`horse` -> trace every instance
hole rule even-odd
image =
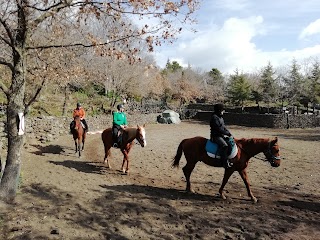
[[[75,125],[73,129],[71,130],[75,144],[75,153],[77,153],[78,151],[79,157],[81,157],[81,151],[85,150],[84,149],[84,147],[86,136],[86,132],[82,125],[81,121],[79,116],[74,117]]]
[[[147,143],[146,142],[146,137],[145,124],[142,126],[137,125],[137,127],[130,127],[123,129],[122,138],[122,142],[120,146],[119,147],[123,155],[122,172],[125,174],[129,174],[129,152],[133,145],[133,140],[136,139],[142,147],[145,147]],[[108,165],[106,166],[111,169],[111,164],[110,164],[108,156],[110,155],[110,150],[113,144],[112,135],[112,128],[108,128],[103,131],[101,136],[104,146],[104,148],[105,154],[103,163]],[[125,168],[125,164],[126,162],[126,166]]]
[[[219,190],[219,194],[222,199],[226,199],[223,190],[231,175],[236,171],[239,173],[246,187],[248,195],[253,202],[257,202],[257,198],[253,194],[250,188],[250,185],[246,169],[248,167],[249,159],[262,152],[265,156],[267,158],[262,160],[268,161],[272,167],[279,167],[281,160],[279,150],[280,150],[277,136],[271,140],[266,138],[234,139],[237,146],[238,150],[234,158],[229,160],[233,163],[232,167],[225,169],[224,175],[221,186]],[[193,192],[190,181],[191,174],[197,162],[201,161],[208,165],[216,167],[223,167],[223,164],[221,160],[217,158],[213,158],[209,157],[205,148],[208,139],[201,137],[195,137],[182,140],[177,149],[177,151],[172,163],[172,167],[178,167],[183,152],[187,162],[183,169],[182,169],[186,179],[186,192]]]

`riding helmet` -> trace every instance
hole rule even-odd
[[[81,103],[78,102],[77,105],[77,107],[81,107]]]
[[[219,104],[215,104],[214,107],[214,111],[217,113],[221,113],[224,109],[224,105],[221,103],[217,103]]]
[[[124,108],[124,105],[120,104],[118,106],[117,104],[117,109],[120,110],[122,108]]]

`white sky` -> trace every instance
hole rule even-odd
[[[197,30],[197,34],[189,31],[184,31],[179,37],[178,41],[171,45],[166,45],[156,49],[155,56],[158,65],[163,68],[168,60],[173,61],[178,61],[183,67],[189,64],[193,67],[208,71],[213,68],[217,68],[224,73],[231,73],[237,68],[245,72],[255,71],[267,65],[269,60],[274,67],[285,66],[292,63],[293,57],[298,61],[304,61],[309,58],[317,58],[320,54],[320,0],[267,0],[202,0],[201,8],[195,13],[199,24],[192,26]]]

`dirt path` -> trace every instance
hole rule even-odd
[[[182,139],[195,136],[209,137],[209,126],[194,122],[184,122],[179,125],[147,125],[147,147],[134,146],[131,153],[131,174],[127,176],[118,171],[122,163],[122,156],[118,150],[112,150],[112,169],[107,169],[101,162],[103,158],[103,147],[99,134],[89,135],[83,155],[80,159],[74,154],[74,146],[71,136],[63,136],[56,141],[45,145],[30,141],[24,150],[22,173],[22,186],[17,198],[17,204],[7,212],[0,208],[0,239],[298,239],[319,239],[320,204],[319,200],[320,168],[319,160],[320,152],[320,129],[297,129],[283,130],[248,128],[233,126],[229,127],[236,138],[264,137],[270,138],[278,135],[281,148],[281,155],[285,158],[279,168],[272,168],[268,163],[255,159],[251,160],[248,171],[254,195],[260,200],[254,205],[247,196],[244,184],[237,172],[232,176],[226,188],[228,199],[224,201],[216,196],[223,176],[223,169],[209,167],[199,162],[190,179],[197,194],[186,194],[184,177],[181,168],[186,163],[183,157],[179,170],[169,168],[178,145]]]

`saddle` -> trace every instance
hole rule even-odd
[[[70,125],[70,129],[71,129],[75,128],[75,124],[76,124],[74,120],[72,121],[71,121]],[[81,120],[80,122],[83,129],[86,129],[85,125]]]
[[[221,153],[220,155],[221,150],[219,148],[218,144],[217,144],[213,142],[208,139],[206,143],[206,144],[205,148],[209,157],[216,158],[220,159],[221,157]],[[238,151],[237,144],[236,146],[234,139],[231,137],[225,138],[225,139],[228,145],[228,159],[232,159],[233,158],[237,155]]]

